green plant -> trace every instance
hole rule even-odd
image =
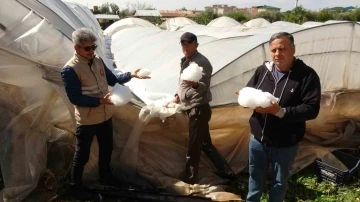
[[[217,14],[212,11],[208,10],[205,11],[197,15],[192,19],[199,24],[207,25],[210,22],[215,19],[219,17]]]
[[[272,23],[272,22],[281,21],[283,20],[284,16],[284,14],[278,11],[267,11],[263,12],[260,12],[252,18],[263,18],[267,20]]]
[[[225,16],[232,18],[241,23],[243,23],[249,21],[251,17],[250,14],[249,14],[242,12],[229,12],[231,13],[227,13]]]

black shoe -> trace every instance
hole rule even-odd
[[[230,166],[226,163],[224,167],[225,168],[220,171],[216,172],[215,173],[215,174],[223,178],[230,180],[234,180],[236,179],[236,175],[232,170]]]
[[[122,186],[122,182],[118,179],[115,177],[111,175],[111,176],[104,177],[99,179],[100,184],[105,185],[114,186],[118,187]]]
[[[72,188],[72,190],[70,190],[71,194],[74,198],[78,200],[89,201],[97,198],[96,197],[94,194],[84,187],[78,187],[74,188],[76,187]]]
[[[215,174],[223,178],[230,180],[235,180],[236,178],[236,174],[234,173],[229,173],[219,172],[215,172]]]

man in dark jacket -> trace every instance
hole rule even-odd
[[[181,66],[180,75],[192,62],[203,68],[203,74],[201,79],[197,82],[182,80],[179,81],[179,87],[178,92],[175,96],[173,102],[177,103],[181,102],[188,108],[187,113],[189,120],[189,140],[188,151],[186,156],[187,160],[186,165],[186,175],[184,181],[190,184],[194,184],[197,180],[201,151],[203,151],[209,158],[215,166],[217,170],[217,174],[223,177],[231,178],[235,177],[235,175],[226,161],[221,156],[212,143],[209,131],[209,122],[211,118],[211,109],[209,102],[213,99],[210,90],[210,83],[212,72],[212,66],[208,59],[203,55],[197,51],[198,44],[196,35],[192,33],[186,32],[181,36],[180,41],[184,55],[184,56],[181,60]]]
[[[272,183],[269,195],[269,202],[280,202],[284,200],[289,172],[298,150],[298,145],[305,133],[305,121],[316,118],[319,112],[321,93],[320,79],[315,71],[301,60],[294,57],[295,51],[294,39],[292,35],[288,33],[282,32],[273,35],[269,41],[270,47],[270,53],[273,61],[265,63],[256,69],[255,73],[246,86],[252,87],[272,94],[279,99],[278,103],[271,103],[271,107],[263,108],[259,107],[255,109],[250,119],[251,135],[249,146],[249,190],[247,198],[247,202],[259,202],[263,191],[267,170],[271,163]]]

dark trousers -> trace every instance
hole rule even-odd
[[[219,173],[224,173],[226,172],[225,168],[228,164],[226,162],[221,156],[212,143],[209,131],[209,122],[211,118],[211,109],[209,104],[205,104],[200,106],[194,107],[186,111],[188,115],[189,121],[189,140],[187,156],[186,169],[186,175],[184,181],[190,184],[194,184],[196,181],[198,175],[198,171],[201,153],[202,150],[215,166]]]
[[[111,175],[110,167],[110,163],[113,147],[113,137],[112,118],[102,123],[91,125],[78,125],[76,131],[76,148],[75,153],[72,164],[71,173],[71,184],[77,186],[82,186],[82,177],[85,164],[88,163],[91,144],[95,135],[98,141],[99,149],[99,162],[98,160],[99,174],[100,178],[104,178]]]

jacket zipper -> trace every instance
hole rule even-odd
[[[261,142],[263,142],[264,133],[267,121],[267,118],[268,114],[265,114],[265,119],[264,126],[262,130],[262,133]],[[275,87],[272,94],[273,96],[276,90],[278,81],[277,82],[273,74],[271,73],[273,72],[270,72],[274,79],[275,83]]]
[[[289,77],[291,72],[291,70],[290,70],[286,80],[285,84],[283,88],[280,96],[279,99],[278,103],[280,103],[281,98],[283,94],[285,88],[288,82]],[[266,127],[267,119],[267,115],[269,114],[266,114],[265,117],[264,128],[263,126],[262,133],[261,142],[263,141],[264,133]],[[272,73],[271,71],[271,75],[273,76],[275,83],[275,87],[273,92],[272,95],[274,95],[275,91],[276,91],[278,82],[280,81],[282,77],[277,81],[276,80],[273,74]]]
[[[279,99],[278,103],[280,103],[282,97],[286,86],[288,82],[289,78],[290,75],[292,71],[290,69],[289,72],[287,79],[283,88],[280,96]]]

